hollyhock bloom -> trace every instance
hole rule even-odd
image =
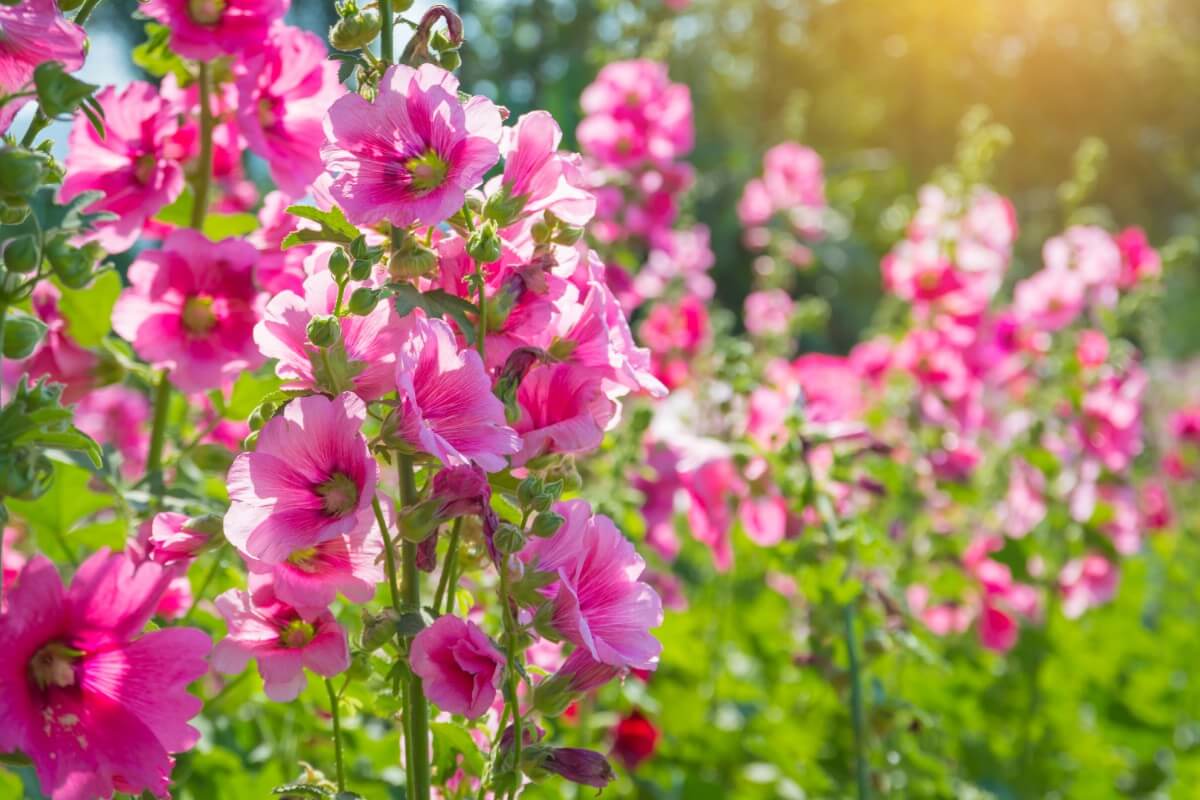
[[[724,457],[709,459],[694,469],[681,472],[680,480],[689,502],[687,513],[688,524],[694,538],[710,548],[717,571],[726,572],[732,566],[733,558],[732,542],[730,532],[734,520],[729,500],[744,494],[744,486],[731,459]]]
[[[472,622],[450,615],[443,615],[413,638],[410,660],[413,671],[423,679],[427,696],[443,710],[475,719],[487,713],[495,699],[505,666],[505,658],[497,647],[481,629]]]
[[[289,215],[286,210],[290,203],[288,196],[278,191],[272,191],[265,196],[262,207],[258,214],[259,227],[247,237],[249,242],[259,250],[259,261],[255,275],[258,287],[272,296],[286,289],[299,294],[303,293],[303,283],[308,274],[305,269],[305,259],[313,253],[316,248],[313,244],[300,244],[283,251],[282,243],[288,234],[297,229],[315,227],[316,223]]]
[[[520,445],[520,437],[506,424],[503,404],[491,393],[491,383],[478,353],[470,349],[460,349],[453,331],[444,321],[414,315],[406,319],[407,330],[397,354],[395,377],[400,400],[396,410],[396,434],[416,451],[430,454],[448,467],[474,462],[490,473],[506,467],[505,456],[516,452]]]
[[[629,770],[633,770],[653,755],[660,737],[660,733],[653,723],[635,708],[630,714],[622,718],[614,729],[613,753]]]
[[[237,79],[238,97],[238,126],[251,150],[267,161],[272,178],[281,189],[294,197],[302,196],[323,169],[320,147],[324,140],[323,119],[326,111],[345,91],[338,80],[337,62],[326,59],[327,49],[323,40],[316,35],[288,25],[281,25],[274,28],[267,46],[259,52],[244,59]]]
[[[1054,332],[1072,323],[1084,309],[1086,301],[1086,284],[1082,277],[1074,271],[1044,269],[1017,283],[1014,292],[1013,310],[1018,320],[1036,329],[1048,332]]]
[[[1174,516],[1170,497],[1164,485],[1156,480],[1145,484],[1141,487],[1140,498],[1140,508],[1145,525],[1152,530],[1163,530],[1171,526]]]
[[[654,375],[670,389],[683,385],[690,373],[690,364],[709,339],[710,331],[708,313],[704,303],[697,297],[684,296],[675,304],[662,303],[654,305],[640,328],[641,339],[651,350]]]
[[[666,65],[643,59],[609,63],[601,70],[595,81],[583,91],[580,101],[586,116],[577,130],[577,137],[584,152],[608,164],[631,166],[644,162],[665,163],[685,155],[693,146],[692,104],[688,86],[669,82]]]
[[[192,229],[177,229],[168,235],[161,250],[143,250],[129,269],[130,288],[124,289],[111,314],[115,332],[130,342],[137,354],[158,368],[168,370],[171,381],[184,392],[198,392],[221,387],[263,360],[251,336],[257,317],[255,306],[257,297],[252,278],[258,252],[242,239],[227,239],[214,243]]]
[[[414,224],[436,225],[454,214],[463,204],[466,191],[476,186],[498,159],[502,117],[497,107],[484,97],[476,96],[463,103],[458,98],[459,81],[450,73],[429,63],[417,69],[402,65],[390,67],[382,79],[376,99],[371,104],[356,93],[348,93],[332,105],[324,123],[328,141],[321,151],[326,170],[337,175],[329,189],[352,223],[365,226],[385,220],[402,227]]]
[[[0,97],[17,94],[25,90],[31,85],[36,67],[43,62],[58,61],[68,73],[82,68],[84,62],[86,34],[83,28],[65,19],[54,0],[24,0],[15,4],[0,4],[0,31],[4,32],[0,40]],[[7,131],[18,111],[30,98],[17,98],[0,105],[0,135]]]
[[[171,49],[186,58],[202,61],[211,60],[224,55],[252,54],[262,49],[268,40],[270,28],[287,12],[290,0],[148,0],[139,7],[144,14],[169,28],[171,32]]]
[[[1021,459],[1014,459],[1010,465],[1009,485],[1003,507],[1005,533],[1012,538],[1022,538],[1042,522],[1047,513],[1045,497],[1045,478],[1042,472]]]
[[[268,302],[253,332],[254,341],[264,357],[277,359],[276,373],[290,389],[312,389],[332,394],[351,390],[367,401],[374,400],[393,390],[398,350],[402,341],[395,314],[390,303],[380,303],[368,316],[348,315],[338,318],[341,336],[328,353],[308,340],[308,323],[316,316],[333,314],[339,290],[333,275],[326,270],[309,276],[303,281],[302,296],[290,290],[282,290]]]
[[[1103,332],[1091,329],[1080,331],[1076,346],[1076,357],[1082,366],[1092,368],[1103,365],[1107,360],[1109,353],[1109,341]]]
[[[968,629],[973,618],[972,610],[967,606],[951,603],[929,605],[930,591],[925,585],[913,584],[906,589],[906,598],[909,608],[923,623],[930,631],[939,636],[945,636],[964,632]]]
[[[295,608],[306,617],[312,617],[328,607],[339,593],[352,603],[367,603],[373,598],[376,586],[385,579],[382,555],[385,547],[377,525],[364,534],[345,535],[293,551],[283,561],[272,564],[243,555],[250,574],[269,576],[276,598]],[[384,506],[390,511],[390,503]]]
[[[1141,401],[1149,379],[1138,365],[1132,364],[1125,373],[1106,376],[1085,393],[1082,403],[1082,418],[1075,427],[1086,452],[1096,458],[1110,470],[1122,473],[1142,450]]]
[[[601,378],[588,368],[573,364],[560,363],[536,367],[528,373],[519,386],[517,396],[520,415],[513,427],[520,436],[520,446],[512,460],[513,466],[521,466],[534,458],[549,453],[587,453],[599,447],[605,431],[616,418],[618,405],[605,393]]]
[[[645,263],[634,278],[634,289],[645,298],[656,298],[662,296],[673,282],[678,281],[685,293],[706,300],[711,299],[715,292],[715,284],[708,273],[715,264],[715,255],[711,249],[709,228],[704,225],[696,225],[688,229],[674,230],[658,238]]]
[[[87,212],[110,212],[117,219],[100,223],[94,236],[108,252],[121,252],[132,246],[152,217],[181,194],[184,187],[183,155],[175,138],[179,131],[178,109],[149,83],[134,81],[118,91],[114,86],[97,93],[96,98],[103,110],[105,133],[99,134],[84,115],[77,115],[70,134],[61,198],[65,201],[87,191],[100,191],[104,196],[87,206]]]
[[[189,516],[174,512],[160,512],[153,517],[146,533],[144,544],[147,557],[154,562],[167,566],[178,564],[188,565],[201,553],[216,544],[211,531],[204,530],[202,526],[189,525]]]
[[[606,758],[599,753],[583,748],[561,747],[549,747],[532,751],[535,761],[534,768],[556,774],[573,783],[603,789],[616,777]]]
[[[1144,230],[1137,227],[1130,227],[1115,236],[1114,240],[1120,252],[1122,266],[1118,284],[1123,289],[1129,289],[1145,279],[1160,277],[1162,270],[1161,259],[1157,251],[1150,245]]]
[[[747,329],[751,334],[759,336],[782,335],[787,333],[795,306],[788,293],[780,288],[749,293],[745,300],[743,319]]]
[[[207,672],[208,637],[198,629],[177,627],[142,633],[171,576],[158,564],[134,565],[126,556],[101,550],[84,562],[65,591],[53,564],[41,555],[29,561],[9,593],[7,613],[0,615],[0,686],[0,752],[21,751],[32,760],[43,792],[58,800],[89,800],[119,792],[137,795],[146,790],[158,797],[167,798],[174,753],[187,750],[197,742],[200,733],[186,723],[201,710],[201,701],[186,692],[187,685]]]
[[[737,206],[737,214],[742,225],[747,228],[764,225],[768,222],[776,209],[771,195],[762,178],[755,178],[747,183]]]
[[[557,574],[557,580],[542,590],[553,603],[552,623],[563,637],[588,653],[593,660],[616,667],[655,668],[662,645],[648,632],[662,623],[662,606],[658,596],[650,586],[639,580],[645,566],[641,557],[608,517],[593,514],[590,506],[584,499],[557,503],[553,509],[565,518],[563,526],[550,538],[532,540],[520,554],[533,570]]]
[[[744,498],[739,507],[738,515],[747,536],[756,544],[763,547],[772,547],[783,541],[788,531],[789,518],[786,500],[775,491],[761,496]]]
[[[792,370],[803,393],[806,418],[812,423],[828,423],[850,421],[859,418],[866,407],[860,380],[856,371],[847,358],[817,353],[811,353],[799,357],[792,362]]]
[[[777,209],[792,209],[798,207],[823,208],[825,204],[822,160],[816,152],[809,148],[794,142],[783,142],[769,149],[764,157],[763,183],[774,205]]]
[[[504,129],[499,149],[504,159],[504,173],[490,180],[487,186],[488,196],[501,198],[524,215],[535,215],[548,210],[567,225],[581,227],[591,220],[596,210],[596,197],[587,189],[579,156],[558,151],[563,133],[549,112],[538,110],[521,116],[514,127]]]
[[[1144,531],[1142,514],[1140,514],[1136,496],[1132,487],[1105,483],[1096,487],[1096,500],[1103,505],[1105,513],[1100,524],[1100,529],[1112,542],[1114,548],[1119,554],[1127,556],[1137,553],[1141,548]]]
[[[244,670],[251,659],[256,660],[266,695],[275,702],[289,702],[297,697],[306,684],[305,667],[324,677],[332,677],[350,668],[350,657],[346,632],[328,611],[322,611],[310,617],[303,616],[300,611],[277,599],[269,583],[263,583],[258,576],[251,579],[251,592],[229,590],[216,598],[215,605],[228,626],[228,636],[216,644],[211,658],[213,669],[226,674],[237,674]]]
[[[1072,560],[1065,564],[1058,577],[1059,589],[1063,598],[1063,614],[1069,619],[1077,619],[1088,609],[1108,602],[1114,596],[1119,576],[1119,571],[1115,564],[1102,556],[1095,554],[1090,554],[1082,558]]]
[[[133,478],[143,473],[149,446],[149,435],[147,426],[151,413],[149,400],[144,393],[122,385],[114,385],[94,390],[85,395],[76,405],[74,420],[75,426],[101,444],[113,446],[121,457],[121,471],[126,477]]]
[[[362,537],[376,522],[371,508],[378,468],[360,431],[367,409],[360,398],[345,392],[333,399],[318,395],[296,398],[261,428],[255,451],[239,453],[227,476],[231,506],[225,518],[225,535],[244,554],[270,564],[279,564],[298,553],[343,536]]]
[[[1121,252],[1113,238],[1103,229],[1093,226],[1073,226],[1059,236],[1047,240],[1043,247],[1044,272],[1073,274],[1083,283],[1093,301],[1111,307],[1116,301],[1116,289],[1121,279],[1122,269]]]
[[[1016,643],[1019,635],[1019,624],[1015,617],[1002,608],[985,601],[979,617],[978,630],[981,644],[988,649],[1001,654],[1011,650]]]
[[[51,381],[64,384],[62,398],[64,403],[74,403],[87,394],[96,383],[96,373],[101,361],[96,354],[81,347],[70,337],[67,322],[58,309],[59,291],[51,282],[40,282],[34,290],[31,299],[34,311],[39,319],[47,325],[47,330],[36,351],[25,361],[24,368],[32,380],[46,375]]]
[[[4,612],[7,606],[6,601],[7,595],[10,588],[27,562],[26,557],[15,548],[21,536],[20,530],[14,527],[5,527],[0,534],[0,613]]]

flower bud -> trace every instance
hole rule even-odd
[[[529,476],[520,482],[517,491],[517,495],[519,503],[523,507],[529,506],[533,501],[535,497],[541,493],[543,486],[541,479],[536,476]]]
[[[41,264],[41,255],[37,241],[32,234],[24,234],[10,240],[4,247],[2,253],[3,266],[9,271],[20,273],[28,273],[33,271]]]
[[[368,679],[371,675],[371,670],[370,657],[369,653],[362,651],[355,651],[352,655],[351,664],[349,669],[346,674],[350,679],[360,681]]]
[[[543,492],[534,498],[530,505],[535,511],[542,512],[548,511],[556,499],[553,494],[543,490]]]
[[[41,110],[51,118],[74,112],[98,87],[67,74],[62,64],[56,61],[45,61],[36,68],[34,74],[34,81]]]
[[[373,289],[366,287],[358,287],[352,292],[348,306],[350,313],[361,316],[365,316],[371,313],[376,307],[380,299],[380,294],[378,290]]]
[[[53,465],[43,453],[31,447],[21,447],[0,453],[0,498],[8,497],[29,501],[38,499],[49,489],[53,476]]]
[[[501,254],[501,241],[494,222],[488,221],[476,229],[469,237],[467,245],[467,252],[474,260],[480,263],[492,263],[498,260]]]
[[[339,247],[333,251],[329,258],[328,267],[333,276],[340,281],[346,276],[350,268],[350,260],[344,249]]]
[[[531,528],[532,535],[542,538],[547,538],[553,536],[561,528],[565,521],[564,516],[552,511],[546,511],[538,514]]]
[[[350,277],[356,281],[362,281],[368,279],[371,274],[372,264],[368,259],[356,258],[350,268]]]
[[[242,449],[248,451],[252,451],[255,449],[259,435],[259,431],[253,431],[243,440]]]
[[[49,262],[55,274],[63,284],[69,288],[75,289],[84,287],[91,279],[94,260],[89,258],[89,253],[73,247],[63,238],[54,238],[46,245],[45,256]]]
[[[319,315],[309,321],[306,331],[309,340],[315,345],[323,348],[332,346],[339,341],[341,333],[340,323],[338,319],[331,315]]]
[[[3,331],[3,354],[5,358],[14,359],[23,359],[29,357],[41,341],[48,329],[44,323],[37,319],[24,315],[18,316],[9,316],[4,322]]]
[[[21,148],[7,147],[0,149],[0,195],[11,197],[22,197],[32,194],[42,182],[46,173],[47,158],[42,154]]]
[[[365,235],[358,235],[350,244],[349,248],[351,256],[355,259],[367,259],[369,247]]]
[[[341,19],[331,27],[329,37],[330,42],[334,48],[344,51],[351,51],[363,48],[370,44],[381,31],[381,17],[375,9],[364,9]]]
[[[9,202],[0,202],[0,224],[9,225],[17,225],[23,222],[30,214],[30,209],[24,201],[19,199],[8,198]]]
[[[361,642],[363,649],[369,653],[385,645],[395,635],[400,614],[392,608],[386,608],[376,614],[363,613],[363,628]]]
[[[494,543],[498,551],[505,554],[517,553],[524,547],[526,540],[524,533],[517,526],[507,522],[502,522],[498,527],[494,536]]]
[[[537,244],[549,244],[553,236],[553,229],[544,220],[538,220],[533,223],[530,231],[533,241]]]
[[[539,745],[522,751],[523,767],[535,778],[539,772],[557,774],[572,782],[602,789],[616,777],[606,758],[600,753],[580,748],[561,748],[547,747]]]
[[[494,221],[500,227],[506,227],[516,221],[526,205],[526,196],[512,196],[508,184],[501,184],[500,189],[488,197],[483,208],[483,214],[486,219]]]
[[[391,254],[389,260],[389,273],[393,280],[401,281],[423,276],[432,272],[437,266],[437,256],[433,251],[419,242],[413,236],[407,236]]]
[[[568,246],[574,246],[582,237],[584,232],[582,228],[565,226],[558,229],[553,237],[553,241],[557,244]]]

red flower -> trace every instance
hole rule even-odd
[[[654,754],[661,732],[639,710],[635,710],[617,724],[614,730],[615,736],[612,752],[629,770],[633,770]]]

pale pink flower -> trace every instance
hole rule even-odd
[[[1122,273],[1121,252],[1113,238],[1103,229],[1093,226],[1073,226],[1059,236],[1049,239],[1043,246],[1043,259],[1046,270],[1075,272],[1089,289],[1102,289],[1117,286]]]
[[[661,236],[656,237],[655,245],[634,280],[634,289],[645,298],[661,297],[672,283],[680,283],[684,292],[704,300],[711,299],[715,291],[715,283],[708,273],[715,263],[715,255],[711,249],[709,228],[704,225],[695,225],[688,229],[672,230]]]
[[[214,243],[192,229],[177,229],[168,235],[161,250],[143,250],[128,271],[131,286],[123,291],[113,310],[113,330],[132,344],[136,353],[157,368],[168,369],[171,381],[185,393],[204,391],[227,385],[246,370],[261,364],[263,358],[254,345],[252,333],[257,317],[257,293],[252,280],[258,252],[242,239],[227,239]]]
[[[291,389],[312,389],[331,394],[351,390],[367,401],[374,400],[393,390],[397,358],[396,354],[402,340],[395,313],[389,303],[381,302],[368,316],[348,315],[338,318],[341,334],[339,341],[328,349],[337,353],[327,353],[308,339],[307,326],[314,317],[333,314],[339,288],[330,272],[321,270],[303,281],[303,297],[290,290],[279,291],[266,305],[262,318],[254,327],[253,338],[263,356],[277,359],[276,373]],[[344,362],[345,368],[335,366]]]
[[[66,591],[51,561],[39,555],[29,562],[8,594],[8,608],[0,618],[0,686],[0,752],[21,751],[32,760],[43,792],[57,800],[91,800],[120,792],[137,795],[144,791],[166,799],[173,762],[171,754],[190,749],[200,736],[187,722],[201,710],[201,701],[186,691],[187,684],[206,673],[210,639],[199,629],[178,627],[142,633],[172,575],[153,562],[135,565],[123,555],[101,550],[82,564]]]
[[[858,419],[866,408],[862,385],[856,370],[847,358],[819,353],[810,353],[799,357],[793,361],[791,367],[802,393],[806,419],[810,422],[819,424],[850,421]]]
[[[188,525],[189,517],[184,514],[173,512],[160,512],[153,517],[148,526],[143,544],[146,551],[146,557],[155,562],[167,566],[179,564],[188,565],[201,553],[217,544],[211,532]]]
[[[754,178],[746,184],[737,206],[737,214],[742,225],[747,228],[765,225],[776,211],[771,195],[767,189],[766,184],[762,178]]]
[[[1003,506],[1005,533],[1011,538],[1023,538],[1046,518],[1047,510],[1045,495],[1045,477],[1041,471],[1021,459],[1013,459],[1010,465],[1009,485]]]
[[[517,452],[521,440],[506,423],[503,404],[491,393],[491,383],[478,353],[471,349],[461,349],[450,327],[441,320],[414,315],[405,320],[406,330],[396,357],[396,383],[399,399],[396,415],[397,434],[416,451],[430,454],[449,467],[473,462],[489,472],[499,471],[506,466],[505,456]]]
[[[786,335],[794,308],[794,304],[787,292],[781,289],[767,290],[752,292],[745,299],[743,320],[748,331],[757,336],[776,335]]]
[[[787,501],[775,490],[762,495],[743,498],[740,504],[738,514],[742,527],[748,538],[760,547],[772,547],[783,541],[787,536],[789,524]]]
[[[334,677],[350,667],[350,657],[346,632],[327,610],[308,617],[303,616],[299,610],[278,600],[270,584],[252,577],[251,592],[229,590],[216,598],[215,605],[228,626],[228,636],[217,643],[212,654],[212,668],[227,675],[243,672],[250,660],[255,660],[268,698],[277,702],[288,702],[295,699],[306,684],[305,667],[324,677]]]
[[[549,211],[566,224],[579,227],[587,224],[596,212],[596,197],[587,189],[578,155],[559,151],[563,133],[549,112],[539,110],[522,115],[513,127],[504,129],[499,149],[504,159],[504,172],[487,183],[487,195],[495,196],[502,192],[509,203],[523,215],[534,215]]]
[[[267,46],[257,53],[243,59],[237,80],[238,94],[238,126],[250,149],[267,161],[273,180],[281,189],[294,197],[304,195],[323,168],[320,149],[324,140],[323,119],[327,110],[345,91],[338,80],[337,62],[328,59],[325,42],[316,35],[288,25],[279,25],[274,28]]]
[[[294,607],[308,617],[328,608],[339,592],[352,603],[362,604],[371,601],[377,586],[385,577],[382,559],[384,544],[377,524],[363,534],[345,535],[293,551],[282,561],[272,564],[243,555],[250,574],[269,575],[276,597],[281,601]],[[390,503],[384,506],[390,512]]]
[[[116,215],[116,219],[98,225],[95,237],[109,252],[125,251],[134,244],[152,217],[181,194],[184,187],[183,155],[176,140],[179,131],[178,110],[149,83],[134,81],[118,91],[114,86],[97,93],[96,98],[104,112],[105,131],[102,137],[83,114],[77,115],[70,134],[65,176],[60,192],[62,199],[68,200],[86,191],[100,191],[104,196],[87,206],[89,212],[109,212]]]
[[[102,445],[111,445],[121,457],[121,473],[130,479],[142,474],[149,447],[149,431],[147,426],[151,413],[150,403],[145,394],[123,385],[115,385],[92,390],[77,403],[75,410],[75,425]]]
[[[286,250],[282,250],[282,243],[288,234],[300,228],[315,227],[316,223],[293,216],[285,212],[291,203],[288,196],[279,191],[272,191],[266,195],[258,215],[259,228],[249,235],[248,241],[259,250],[259,262],[254,276],[260,289],[272,296],[286,289],[302,295],[304,280],[309,274],[305,268],[305,259],[317,249],[311,244],[296,245]]]
[[[1063,597],[1062,606],[1064,616],[1070,619],[1079,618],[1087,609],[1109,602],[1115,593],[1119,577],[1119,571],[1116,565],[1103,556],[1094,553],[1067,562],[1059,573],[1058,580],[1059,590]]]
[[[1082,366],[1090,368],[1098,367],[1106,363],[1109,353],[1109,341],[1103,332],[1093,329],[1086,329],[1079,333],[1076,346],[1076,357]]]
[[[35,313],[40,320],[47,325],[47,331],[37,349],[24,363],[24,370],[33,381],[45,375],[53,382],[64,384],[62,398],[65,403],[76,402],[90,391],[97,381],[96,371],[100,364],[97,354],[81,347],[70,335],[67,322],[60,312],[58,306],[60,292],[51,282],[39,282],[33,292],[31,302]]]
[[[450,615],[443,615],[413,638],[410,660],[413,671],[423,679],[427,697],[445,711],[475,719],[486,714],[495,699],[505,666],[505,659],[499,649],[479,627],[472,622]]]
[[[561,363],[535,367],[523,378],[517,393],[520,416],[513,426],[520,435],[520,449],[512,458],[513,466],[520,466],[537,457],[549,453],[586,453],[598,448],[606,431],[615,418],[618,406],[605,392],[600,376],[584,366]]]
[[[383,77],[376,100],[371,104],[356,93],[348,93],[334,103],[325,119],[326,144],[322,151],[326,169],[337,175],[329,189],[352,223],[366,226],[386,220],[397,226],[438,224],[456,212],[464,202],[466,191],[476,186],[498,159],[501,118],[498,108],[484,97],[474,96],[464,103],[458,99],[459,82],[452,74],[430,63],[415,69],[402,65],[390,67]]]
[[[909,608],[935,635],[942,636],[965,632],[969,627],[973,617],[972,611],[968,606],[952,603],[930,604],[930,592],[927,586],[915,583],[906,589],[906,598]]]
[[[1013,311],[1020,322],[1042,331],[1054,332],[1072,323],[1084,309],[1086,302],[1086,283],[1078,273],[1070,270],[1054,270],[1044,269],[1017,283],[1014,292]]]
[[[520,555],[535,570],[557,574],[557,580],[542,591],[553,603],[552,623],[565,639],[588,652],[593,660],[613,666],[649,669],[656,667],[661,645],[648,631],[662,623],[662,606],[658,596],[650,586],[639,580],[645,565],[631,543],[625,539],[608,517],[593,514],[590,506],[584,499],[557,503],[554,509],[566,519],[563,525],[550,539],[533,539]]]
[[[244,554],[270,564],[279,564],[298,552],[344,536],[362,537],[375,523],[371,504],[375,494],[377,465],[360,430],[366,416],[365,403],[353,394],[344,393],[333,399],[318,395],[296,398],[261,428],[255,451],[238,454],[227,477],[231,506],[225,518],[225,537]]]
[[[1098,459],[1105,467],[1114,472],[1124,472],[1142,449],[1141,401],[1148,382],[1145,372],[1135,362],[1124,373],[1107,375],[1085,393],[1082,402],[1082,417],[1076,426],[1077,433],[1087,453]]]
[[[148,0],[138,9],[144,14],[169,28],[171,32],[171,47],[173,51],[187,58],[201,61],[214,59],[224,55],[250,54],[265,48],[271,27],[287,12],[290,0]]]
[[[763,180],[767,191],[777,209],[792,209],[798,207],[819,209],[825,206],[823,167],[821,157],[812,149],[794,142],[783,142],[769,149],[764,156]]]
[[[17,94],[32,87],[33,74],[39,64],[50,61],[59,61],[67,72],[73,72],[81,68],[84,62],[86,33],[83,28],[65,19],[54,0],[23,0],[14,4],[0,4],[0,84],[0,97]],[[0,106],[0,135],[7,131],[18,111],[32,98],[13,98]]]
[[[586,115],[577,131],[578,140],[585,153],[609,164],[631,166],[645,162],[665,163],[686,155],[692,148],[694,135],[690,91],[686,85],[670,82],[665,64],[642,59],[616,62],[606,65],[581,95],[581,104]]]

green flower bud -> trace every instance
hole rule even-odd
[[[554,243],[566,246],[574,246],[582,237],[584,232],[582,228],[572,227],[561,227],[556,232],[553,238]]]
[[[339,341],[341,333],[340,323],[338,319],[330,314],[313,317],[308,324],[306,331],[309,340],[315,345],[323,348],[332,346]]]
[[[437,257],[435,253],[411,236],[407,236],[390,255],[389,264],[389,273],[393,280],[402,281],[431,274],[437,267]]]
[[[380,299],[380,294],[378,290],[365,287],[358,287],[353,292],[350,298],[348,309],[353,314],[363,316],[370,314],[376,307]]]
[[[14,359],[21,359],[29,357],[41,341],[48,329],[44,323],[37,319],[25,315],[15,316],[7,317],[4,323],[3,332],[3,354],[5,358]]]
[[[486,219],[496,222],[498,226],[505,227],[515,222],[525,207],[527,199],[525,195],[512,196],[507,185],[502,183],[500,190],[489,196],[483,208],[483,214]]]
[[[0,202],[0,224],[9,225],[17,225],[23,222],[30,214],[30,208],[21,201],[15,203],[11,202]],[[11,201],[12,197],[7,199]]]
[[[368,260],[364,259],[356,259],[353,263],[350,269],[350,277],[356,281],[363,281],[371,276],[372,263]]]
[[[453,71],[459,68],[462,63],[461,54],[456,50],[451,49],[442,51],[438,57],[439,66],[448,71]]]
[[[349,248],[351,256],[355,259],[363,259],[367,258],[369,249],[365,235],[360,235],[351,242]]]
[[[469,237],[467,245],[467,252],[476,261],[482,263],[492,263],[498,260],[501,254],[501,241],[495,223],[491,221],[487,221],[476,229]]]
[[[7,497],[29,501],[38,499],[49,489],[53,476],[53,465],[47,457],[37,449],[30,447],[22,447],[0,453],[0,498]]]
[[[561,515],[552,511],[546,511],[538,514],[534,521],[530,532],[535,536],[542,538],[548,538],[555,535],[565,522],[565,518]]]
[[[0,148],[0,194],[9,197],[22,197],[32,194],[41,184],[46,174],[47,159],[45,155],[21,148],[13,147]]]
[[[242,449],[248,451],[252,451],[255,449],[259,435],[259,431],[253,431],[243,440]]]
[[[340,280],[346,276],[350,268],[350,260],[344,249],[338,247],[330,256],[328,265],[330,271],[336,279]]]
[[[32,272],[40,265],[41,255],[37,239],[31,234],[24,234],[9,241],[3,248],[2,257],[4,267],[11,272],[24,273]]]
[[[330,42],[334,48],[344,51],[351,51],[364,48],[372,42],[381,30],[381,17],[375,9],[366,9],[345,17],[340,20],[331,27],[329,37]]]
[[[549,244],[553,236],[553,229],[541,219],[534,222],[531,228],[531,237],[536,244]]]
[[[395,636],[400,613],[389,607],[376,614],[363,613],[363,627],[361,644],[364,651],[372,652],[383,646]]]
[[[453,48],[453,44],[443,31],[434,31],[429,40],[429,46],[432,50],[441,51]]]
[[[544,512],[549,510],[556,498],[548,492],[543,492],[534,498],[530,505],[535,510],[539,512]]]
[[[517,491],[518,501],[522,507],[529,506],[533,501],[535,497],[541,493],[543,486],[541,479],[537,476],[531,475],[520,482]]]
[[[499,552],[507,554],[517,553],[524,547],[526,540],[524,533],[516,526],[507,522],[502,522],[498,527],[494,536],[494,544]]]

